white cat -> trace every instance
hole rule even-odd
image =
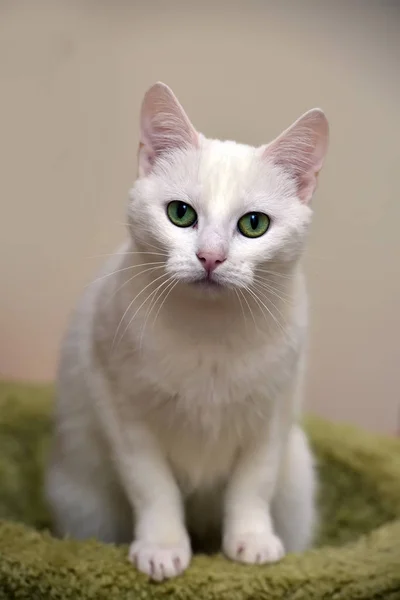
[[[58,534],[80,538],[95,537],[107,542],[131,542],[130,557],[139,570],[158,580],[178,575],[190,564],[192,540],[217,531],[226,557],[245,563],[277,562],[286,552],[303,551],[311,542],[315,517],[313,460],[304,434],[297,424],[300,412],[307,324],[305,291],[299,263],[312,213],[309,205],[327,148],[329,124],[318,108],[307,113],[270,144],[259,148],[205,138],[195,130],[170,88],[159,82],[146,93],[142,107],[138,178],[131,192],[128,212],[129,240],[109,261],[103,274],[86,292],[77,309],[63,347],[59,376],[55,434],[46,488]]]

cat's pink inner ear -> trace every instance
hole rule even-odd
[[[151,171],[156,158],[166,153],[179,149],[198,146],[198,134],[186,114],[179,102],[169,87],[162,83],[156,83],[146,93],[142,103],[140,123],[139,166],[139,175],[146,175]]]
[[[329,132],[328,122],[323,112],[319,109],[313,109],[306,113],[269,145],[264,148],[263,154],[264,158],[283,168],[296,182],[298,198],[304,203],[309,203],[316,188],[318,173],[322,167],[328,146]]]

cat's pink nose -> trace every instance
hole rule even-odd
[[[202,264],[205,270],[209,273],[213,272],[216,268],[226,260],[226,256],[220,252],[206,252],[201,251],[196,255]]]

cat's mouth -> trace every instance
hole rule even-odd
[[[192,282],[192,284],[198,288],[206,290],[212,290],[216,291],[222,289],[224,286],[220,283],[211,277],[207,276],[200,279],[198,279]]]

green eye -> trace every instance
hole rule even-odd
[[[167,213],[168,217],[173,224],[179,227],[185,228],[193,226],[197,221],[197,213],[190,205],[185,203],[181,201],[173,201],[168,204],[167,209]]]
[[[241,234],[246,237],[251,238],[255,238],[260,237],[266,233],[269,227],[270,223],[270,219],[266,214],[258,212],[251,212],[244,215],[239,219],[238,224],[238,228]]]

